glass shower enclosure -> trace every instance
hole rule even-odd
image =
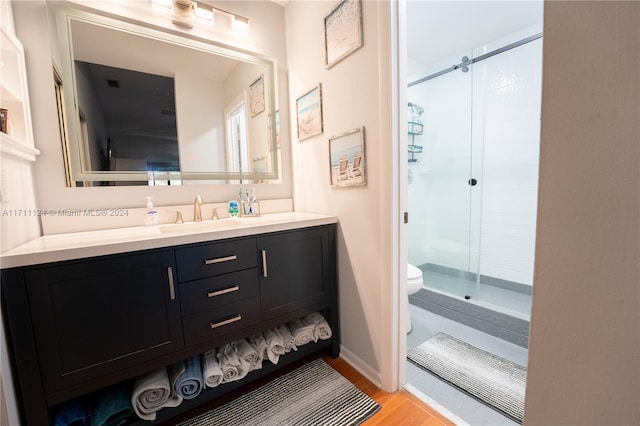
[[[453,65],[409,83],[408,100],[413,107],[422,109],[420,135],[410,121],[408,131],[409,167],[408,205],[410,216],[408,239],[409,262],[422,269],[425,285],[428,289],[528,318],[533,278],[540,122],[542,41],[540,33],[498,47],[492,46],[471,50],[449,60]]]

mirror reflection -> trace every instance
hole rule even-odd
[[[269,60],[215,45],[85,12],[61,10],[57,14],[64,24],[58,26],[61,47],[68,46],[62,65],[72,179],[90,184],[113,185],[119,184],[172,185],[204,180],[257,182],[277,178],[277,156],[275,144],[274,62]]]

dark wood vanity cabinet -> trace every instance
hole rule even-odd
[[[25,272],[25,280],[45,393],[50,393],[184,348],[184,342],[180,308],[175,289],[175,263],[173,250],[120,256],[34,269]]]
[[[291,311],[315,304],[326,304],[330,296],[330,281],[328,277],[331,272],[332,265],[329,250],[329,236],[326,227],[312,230],[290,232],[285,234],[269,235],[257,238],[257,245],[261,264],[260,283],[262,319],[274,318]]]
[[[21,414],[26,425],[46,425],[51,423],[51,408],[60,403],[184,359],[315,311],[323,311],[334,332],[332,339],[320,342],[289,357],[293,359],[327,348],[334,357],[339,354],[339,334],[335,256],[335,224],[326,225],[224,240],[2,270],[2,306]],[[200,398],[209,400],[243,384],[239,382],[232,386],[213,388],[184,406],[170,409],[177,414],[194,406]],[[286,365],[288,354],[281,362],[251,374],[243,381],[250,381]],[[158,418],[165,421],[173,415],[169,413]]]

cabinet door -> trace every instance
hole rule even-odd
[[[330,301],[329,263],[328,228],[315,228],[305,230],[282,233],[258,238],[258,248],[261,259],[260,290],[262,316],[263,320],[271,319],[305,307]]]
[[[184,348],[180,307],[173,284],[175,264],[174,251],[160,251],[145,254],[127,255],[54,266],[26,272],[26,280],[38,350],[38,354],[44,381],[45,392],[55,391]]]

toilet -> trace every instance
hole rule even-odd
[[[412,327],[411,322],[409,305],[408,300],[408,296],[417,292],[422,288],[423,284],[423,274],[421,270],[412,264],[408,264],[407,275],[407,303],[406,307],[407,315],[407,334],[411,331]]]

